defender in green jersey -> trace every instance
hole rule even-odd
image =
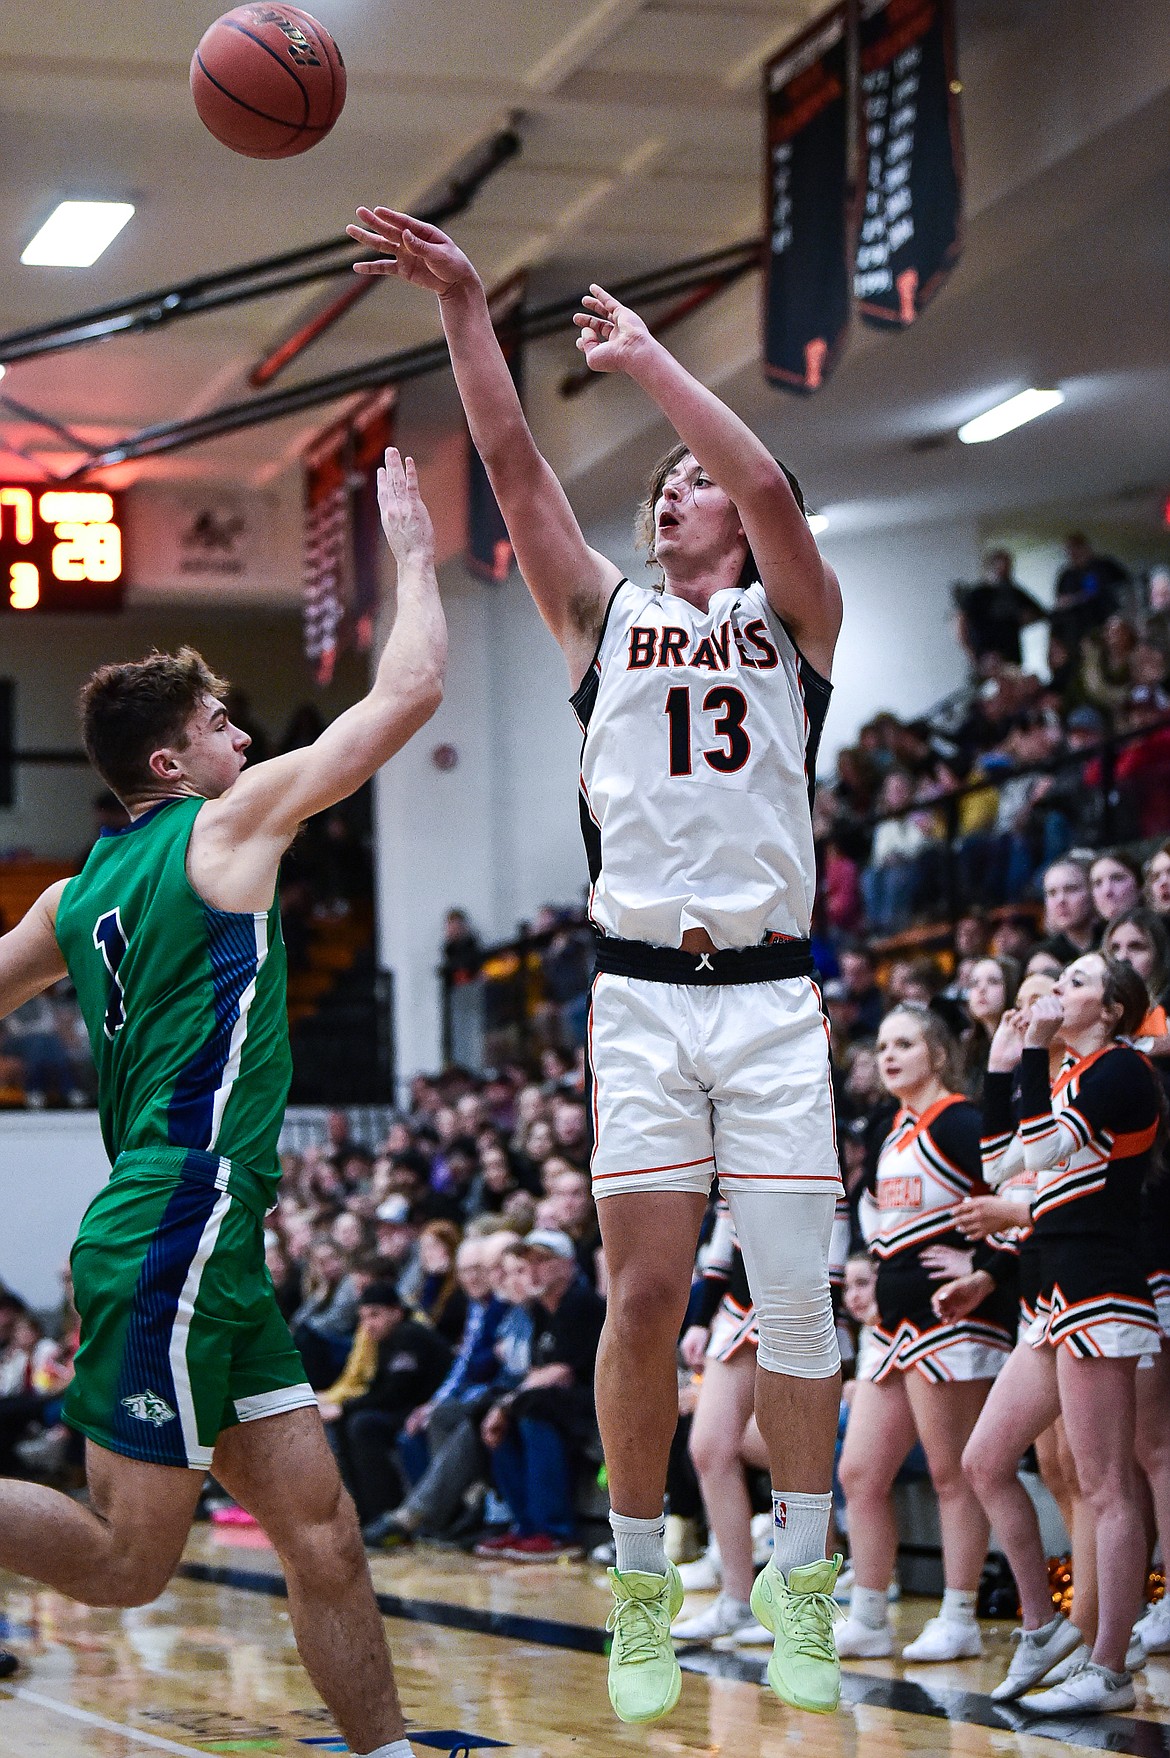
[[[77,877],[51,888],[0,944],[0,1018],[68,973],[75,984],[97,1065],[99,1112],[113,1175],[85,1214],[71,1260],[82,1335],[65,1414],[86,1435],[90,1509],[40,1486],[0,1479],[0,1564],[95,1605],[141,1605],[159,1594],[179,1561],[207,1467],[264,1528],[282,1560],[300,1655],[355,1754],[407,1758],[410,1752],[353,1507],[343,1490],[301,1362],[278,1308],[264,1261],[263,1220],[278,1187],[277,1140],[290,1078],[283,947],[275,892],[278,864],[302,820],[352,794],[431,716],[440,699],[447,638],[434,572],[433,535],[412,462],[390,449],[378,482],[383,526],[398,567],[397,614],[370,693],[307,747],[244,771],[248,737],[229,722],[221,683],[192,649],[98,670],[81,695],[87,753],[131,814],[126,828],[103,834]]]

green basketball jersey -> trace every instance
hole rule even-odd
[[[199,898],[186,875],[187,849],[202,799],[181,798],[162,802],[118,831],[103,831],[80,874],[65,885],[55,929],[85,1020],[98,1073],[98,1101],[104,1141],[112,1163],[130,1153],[179,1170],[202,1155],[262,1179],[273,1201],[279,1175],[276,1146],[291,1076],[286,1004],[286,961],[276,901],[267,912],[226,912]]]

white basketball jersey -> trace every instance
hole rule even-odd
[[[804,938],[809,934],[816,882],[811,806],[817,750],[831,687],[800,655],[758,583],[717,592],[704,612],[678,597],[622,581],[611,598],[593,665],[571,700],[584,732],[580,789],[581,821],[591,872],[590,918],[605,934],[675,948],[688,928],[706,929],[717,948],[757,946],[771,935]]]

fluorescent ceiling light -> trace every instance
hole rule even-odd
[[[1030,388],[1010,398],[958,428],[958,439],[965,444],[981,443],[995,439],[1048,412],[1063,403],[1065,397],[1061,391]]]
[[[825,514],[813,512],[807,515],[806,521],[811,534],[816,535],[825,530],[829,522]]]
[[[55,210],[23,251],[20,260],[24,265],[89,267],[96,261],[136,211],[132,204],[120,202],[63,201]]]

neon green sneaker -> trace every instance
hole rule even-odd
[[[827,1714],[837,1708],[840,1695],[840,1664],[833,1637],[832,1622],[843,1613],[831,1597],[843,1559],[839,1556],[791,1569],[787,1584],[782,1574],[770,1561],[754,1583],[750,1603],[757,1620],[776,1637],[767,1670],[768,1682],[779,1699],[790,1707]]]
[[[683,1606],[684,1591],[676,1566],[670,1562],[666,1577],[649,1573],[608,1571],[615,1602],[605,1628],[612,1633],[608,1675],[609,1697],[615,1713],[624,1723],[644,1723],[656,1720],[676,1706],[681,1690],[681,1673],[671,1640],[670,1625]]]

